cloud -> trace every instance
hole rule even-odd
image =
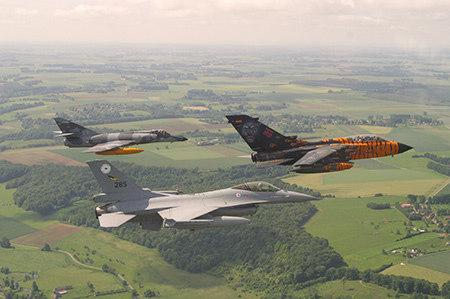
[[[410,39],[431,41],[435,39],[438,43],[450,43],[441,37],[450,25],[450,1],[446,0],[193,0],[71,0],[67,1],[53,0],[40,1],[26,0],[16,0],[10,4],[5,1],[0,7],[0,23],[7,24],[23,23],[23,26],[0,25],[0,36],[4,39],[10,38],[68,40],[75,38],[90,41],[112,41],[204,43],[291,43],[338,42],[352,37],[352,42],[365,44],[369,42],[382,43],[399,40],[398,36],[404,34]],[[36,32],[36,28],[42,28],[42,32]]]
[[[12,18],[17,17],[24,17],[31,16],[39,14],[39,11],[36,9],[28,9],[20,7],[15,7],[15,8],[4,10],[0,10],[0,17],[8,17]]]
[[[53,12],[55,17],[61,17],[84,18],[94,18],[106,16],[120,16],[126,14],[127,10],[125,7],[115,6],[93,5],[80,4],[72,9],[57,9]]]

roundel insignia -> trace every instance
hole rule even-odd
[[[108,174],[111,170],[111,166],[108,164],[103,164],[100,168],[101,172],[104,174]]]
[[[238,198],[242,196],[241,195],[240,193],[236,193],[236,197]]]

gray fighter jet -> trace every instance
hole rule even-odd
[[[113,155],[132,154],[141,152],[144,150],[137,148],[122,148],[127,146],[141,144],[157,142],[165,142],[186,141],[187,137],[170,135],[167,131],[161,129],[137,131],[118,133],[101,134],[65,119],[61,118],[53,118],[61,130],[62,131],[55,131],[55,137],[64,137],[64,145],[71,147],[91,147],[88,149],[81,152],[86,153],[93,153],[101,155]]]
[[[263,204],[302,202],[320,199],[316,197],[300,193],[282,190],[266,182],[254,182],[241,184],[230,188],[202,193],[182,195],[180,191],[152,191],[146,188],[142,188],[105,160],[87,161],[90,168],[102,189],[103,193],[94,196],[92,201],[107,203],[94,209],[101,227],[117,227],[126,222],[139,222],[144,230],[158,230],[162,227],[170,228],[189,229],[193,230],[201,228],[234,226],[247,223],[251,220],[238,216],[251,215],[255,213],[258,205]]]

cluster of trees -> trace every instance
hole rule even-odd
[[[160,294],[158,293],[160,292],[156,292],[150,289],[146,289],[144,293],[144,297],[146,298],[150,298],[155,297]]]
[[[85,179],[90,176],[87,168],[83,167],[70,167],[55,164],[26,166],[18,164],[14,164],[2,161],[0,165],[1,169],[5,168],[7,171],[7,178],[14,178],[6,184],[6,189],[17,188],[13,196],[15,204],[27,210],[31,210],[39,213],[42,215],[48,215],[62,208],[70,206],[75,202],[91,197],[94,191],[98,191],[98,187],[95,181]]]
[[[427,199],[424,195],[418,195],[408,194],[407,197],[406,197],[409,203],[415,205],[413,204],[420,203],[425,203]]]
[[[418,293],[429,295],[439,295],[440,293],[439,287],[437,283],[430,282],[422,279],[418,279],[410,277],[391,275],[386,275],[375,272],[371,270],[366,270],[359,273],[359,278],[365,282],[373,283],[377,285],[403,293],[407,294]]]
[[[0,247],[3,248],[11,248],[11,244],[9,239],[6,237],[2,237],[0,240]]]
[[[4,286],[10,288],[10,290],[15,290],[19,289],[19,283],[15,281],[14,277],[10,277],[12,278],[10,280],[9,277],[7,277],[2,281],[4,282]]]
[[[422,156],[424,157],[432,160],[438,163],[443,164],[449,166],[450,164],[450,158],[448,157],[439,157],[434,154],[426,153]]]
[[[427,168],[431,169],[437,172],[447,176],[450,176],[450,158],[448,157],[439,157],[434,154],[426,153],[423,156],[419,155],[412,156],[415,158],[419,158],[424,157],[429,159],[435,162],[430,162],[427,164]],[[438,163],[433,163],[436,162]]]
[[[107,264],[103,264],[102,266],[102,270],[107,273],[110,273],[115,275],[116,274],[116,270],[108,265]]]
[[[426,197],[423,195],[418,195],[408,194],[407,197],[408,202],[412,204],[420,203],[424,203],[426,202],[429,204],[450,204],[450,194],[441,194],[431,197]]]
[[[15,111],[20,110],[41,106],[45,105],[44,104],[43,102],[39,101],[40,102],[28,103],[16,103],[9,106],[4,107],[0,107],[0,115]]]
[[[410,207],[403,208],[400,203],[396,203],[395,208],[400,211],[406,218],[412,221],[421,220],[422,218],[422,216],[418,214],[412,214],[410,213],[414,210],[412,209],[414,208]]]
[[[390,209],[390,205],[391,204],[387,203],[386,204],[380,203],[371,202],[367,204],[366,207],[372,209]]]
[[[44,119],[40,118],[34,119],[30,117],[24,117],[19,120],[22,122],[21,128],[23,129],[17,133],[11,133],[0,136],[0,143],[7,140],[24,140],[47,139],[51,139],[53,144],[55,144],[54,137],[53,131],[57,128],[55,122],[51,119]]]
[[[433,204],[450,204],[450,194],[439,194],[441,195],[437,195],[428,199],[428,203]]]
[[[30,167],[20,164],[15,164],[10,162],[6,160],[0,160],[0,183],[3,183],[22,176],[30,171]]]
[[[26,84],[22,84],[16,81],[12,82],[8,81],[0,85],[0,94],[5,98],[9,98],[20,97],[41,95],[63,93],[80,91],[83,91],[82,88],[74,89],[62,85],[60,86],[34,86]]]
[[[448,176],[450,176],[450,167],[442,164],[431,162],[430,161],[427,165],[427,168],[431,169],[441,174]]]

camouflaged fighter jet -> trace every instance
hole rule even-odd
[[[259,204],[301,202],[320,199],[313,196],[300,193],[282,190],[266,182],[254,182],[241,184],[230,188],[202,193],[182,195],[180,191],[152,191],[146,188],[142,188],[105,160],[87,161],[90,168],[102,189],[103,193],[94,196],[92,201],[107,203],[96,208],[95,213],[101,227],[117,227],[126,222],[139,222],[144,230],[158,230],[162,227],[171,228],[188,229],[192,230],[202,228],[235,226],[247,223],[251,220],[239,216],[255,214]]]
[[[374,158],[398,154],[409,150],[413,147],[398,142],[385,140],[375,135],[371,135],[367,134],[314,141],[307,141],[299,139],[295,136],[285,136],[268,127],[255,118],[245,115],[227,115],[229,121],[251,148],[256,152],[252,153],[252,160],[258,168],[263,168],[276,165],[292,165],[296,167],[289,172],[302,173],[315,173],[341,171],[352,168],[354,164],[349,160]]]
[[[144,150],[137,148],[122,148],[127,146],[141,144],[157,142],[165,142],[186,141],[187,137],[171,135],[164,130],[160,129],[137,131],[118,133],[113,133],[101,134],[65,119],[61,118],[53,118],[61,130],[62,131],[54,131],[56,137],[64,137],[64,145],[71,147],[91,147],[88,149],[81,152],[86,153],[93,153],[101,155],[118,155],[139,153]]]

